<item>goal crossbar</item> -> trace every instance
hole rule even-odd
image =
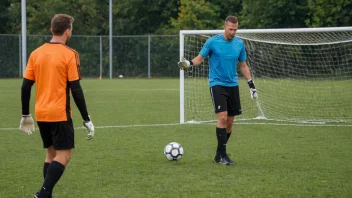
[[[321,27],[319,28],[296,28],[276,29],[241,29],[237,30],[237,33],[294,33],[323,32],[335,32],[352,31],[352,27]],[[223,30],[180,30],[180,35],[183,34],[210,34],[215,34],[222,33],[225,31]]]

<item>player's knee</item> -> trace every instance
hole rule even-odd
[[[53,160],[56,156],[56,152],[54,148],[51,146],[47,148],[46,159],[47,163],[48,162],[54,161]]]
[[[61,163],[66,166],[69,162],[71,158],[71,155],[65,155],[61,157]]]
[[[47,153],[46,157],[46,161],[50,162],[53,161],[53,160],[56,156],[56,154],[54,153]]]
[[[226,114],[222,114],[218,116],[218,121],[223,124],[226,125],[227,123],[227,115]]]
[[[67,153],[66,158],[67,164],[69,162],[72,157],[72,152],[68,152],[70,153]]]
[[[70,161],[72,154],[73,153],[69,150],[65,151],[58,151],[56,156],[55,159],[57,161],[61,163],[66,166],[69,161]]]
[[[233,122],[227,121],[227,125],[226,123],[227,128],[230,128],[228,129],[232,128],[233,124]]]
[[[232,116],[228,116],[227,119],[226,124],[227,122],[227,128],[232,128],[234,120],[234,117]]]

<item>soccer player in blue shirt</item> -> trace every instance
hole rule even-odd
[[[185,69],[191,66],[195,66],[200,65],[205,58],[209,56],[209,82],[210,92],[215,112],[217,115],[217,121],[216,134],[218,142],[218,145],[214,161],[223,165],[235,165],[235,162],[230,159],[226,152],[226,145],[232,131],[234,116],[239,115],[242,113],[240,102],[238,83],[238,75],[236,69],[237,63],[239,62],[240,69],[250,88],[251,98],[257,99],[257,93],[249,68],[246,63],[246,53],[244,44],[242,40],[235,36],[238,26],[238,19],[234,16],[228,16],[225,21],[224,28],[224,33],[216,35],[208,39],[201,50],[198,56],[190,61],[184,59],[177,64],[181,69]]]

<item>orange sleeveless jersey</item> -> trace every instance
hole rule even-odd
[[[36,87],[36,92],[35,113],[37,121],[46,122],[51,122],[66,121],[71,118],[70,91],[68,87],[68,81],[75,81],[80,79],[80,62],[78,53],[74,50],[63,44],[55,43],[46,43],[33,51],[30,55],[24,76],[24,78],[35,81]]]

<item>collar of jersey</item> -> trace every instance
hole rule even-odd
[[[47,43],[52,44],[62,44],[64,43],[56,42],[49,42],[51,41],[47,42]]]

